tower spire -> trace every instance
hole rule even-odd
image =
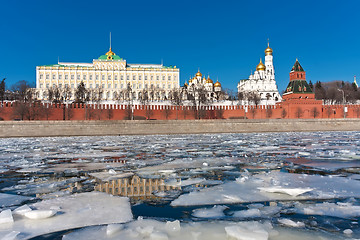
[[[112,47],[111,44],[111,31],[110,33],[110,51]]]

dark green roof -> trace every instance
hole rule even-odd
[[[285,91],[285,93],[291,93],[289,92],[296,93],[312,93],[312,90],[307,82],[308,81],[302,80],[292,80],[294,81],[290,81]]]
[[[292,66],[291,72],[295,71],[298,72],[304,72],[304,70],[296,58],[296,61],[293,67]]]

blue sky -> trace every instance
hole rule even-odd
[[[289,80],[288,74],[297,57],[307,73],[307,79],[314,81],[327,81],[336,80],[353,81],[353,75],[360,75],[359,61],[360,51],[359,9],[360,1],[260,1],[192,1],[188,0],[178,1],[92,1],[70,1],[14,0],[1,2],[2,16],[0,23],[1,36],[0,41],[0,79],[7,77],[6,84],[10,85],[20,80],[35,82],[35,66],[57,63],[58,57],[64,62],[90,62],[109,50],[109,32],[112,32],[112,50],[130,63],[159,63],[163,60],[164,65],[175,65],[180,68],[181,85],[200,69],[202,73],[207,74],[214,80],[219,79],[223,87],[235,90],[239,80],[248,77],[264,54],[268,37],[274,52],[275,77],[280,91],[284,90]]]

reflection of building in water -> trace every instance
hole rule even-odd
[[[147,179],[138,177],[134,175],[134,176],[127,178],[122,178],[111,180],[108,182],[102,182],[95,186],[95,190],[108,193],[114,195],[133,197],[140,197],[140,199],[144,198],[155,197],[152,193],[155,191],[163,192],[173,190],[180,190],[180,187],[170,186],[165,185],[164,179]]]

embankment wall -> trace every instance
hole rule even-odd
[[[236,133],[259,132],[291,132],[314,131],[360,131],[360,119],[264,119],[260,120],[242,119],[224,119],[222,120],[160,120],[156,121],[146,120],[130,120],[108,121],[4,121],[0,122],[0,137],[36,137],[59,136],[89,136],[112,135],[138,135],[161,134],[189,134],[212,133]]]

